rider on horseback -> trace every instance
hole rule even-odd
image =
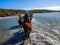
[[[32,25],[31,22],[32,18],[30,14],[28,13],[30,12],[26,12],[26,13],[23,18],[24,19],[23,26],[25,34],[26,37],[29,38],[29,35],[32,29]]]
[[[31,21],[33,16],[32,15],[34,14],[31,14],[27,11],[23,17],[23,19],[20,13],[19,15],[20,19],[19,17],[19,23],[21,27],[23,27],[25,34],[26,37],[29,38],[29,35],[32,29],[32,26]]]
[[[20,28],[22,28],[22,24],[23,18],[21,14],[22,13],[18,13],[19,17],[18,23],[19,23]]]

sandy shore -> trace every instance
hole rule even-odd
[[[9,16],[7,17],[0,17],[0,19],[5,19],[10,18],[19,17],[17,16]]]

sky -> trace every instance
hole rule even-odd
[[[0,8],[11,9],[29,9],[38,8],[51,7],[60,7],[60,0],[0,0]]]

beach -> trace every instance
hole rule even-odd
[[[0,19],[5,19],[10,18],[19,17],[17,16],[8,16],[6,17],[0,17]]]

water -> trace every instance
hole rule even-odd
[[[17,22],[18,18],[16,16],[15,18],[3,19],[0,20],[0,32],[4,30],[6,30],[13,26],[19,24]]]
[[[16,30],[18,26],[18,22],[16,21],[18,21],[18,17],[13,18],[3,19],[0,20],[0,45],[8,40],[13,34],[13,32],[18,32],[14,30]]]
[[[54,13],[46,13],[34,14],[32,22],[33,28],[31,35],[31,36],[34,35],[36,35],[34,37],[36,38],[31,37],[34,38],[31,40],[35,40],[32,42],[35,42],[37,44],[38,42],[38,45],[39,45],[40,42],[40,45],[49,45],[47,44],[54,45],[59,45],[60,43],[60,13],[58,12]],[[14,35],[14,33],[15,33],[19,31],[18,23],[17,20],[18,22],[18,17],[14,17],[16,18],[3,19],[0,20],[0,44],[1,44],[7,41],[8,40],[10,40],[8,39]]]
[[[35,26],[33,26],[33,29],[34,31],[33,31],[34,33],[31,34],[34,35],[34,38],[32,40],[34,39],[35,42],[34,42],[36,45],[59,45],[60,44],[60,28],[59,27],[60,27],[60,21],[59,21],[60,20],[60,13],[56,12],[56,13],[42,13],[37,15],[36,13],[34,17],[35,17],[34,21],[32,22],[33,23],[33,25],[35,25]],[[38,39],[38,38],[40,38]],[[39,40],[39,39],[41,39]],[[37,35],[37,36],[36,35]],[[34,38],[35,38],[35,39]],[[39,43],[38,42],[39,42]],[[43,43],[42,43],[43,42]]]

